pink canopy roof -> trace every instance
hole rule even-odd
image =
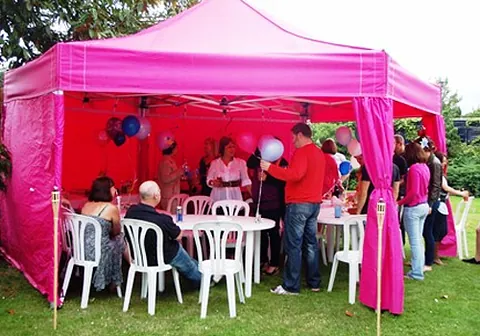
[[[154,94],[226,95],[259,96],[280,98],[293,97],[327,98],[313,103],[310,118],[314,121],[334,121],[355,120],[351,101],[344,98],[363,96],[392,98],[395,102],[395,117],[422,116],[425,112],[438,114],[441,108],[439,87],[421,81],[410,74],[389,57],[386,52],[324,42],[301,36],[286,30],[266,17],[243,0],[204,0],[198,5],[177,16],[131,36],[101,40],[58,44],[43,56],[23,67],[7,73],[5,91],[7,101],[19,98],[33,97],[56,90],[90,92]],[[333,106],[337,107],[333,114],[328,110]]]

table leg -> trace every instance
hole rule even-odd
[[[341,240],[343,229],[343,227],[337,226],[335,228],[335,252],[338,252],[340,249]]]
[[[254,283],[259,284],[260,282],[260,254],[261,232],[259,231],[255,231],[254,234]]]
[[[245,260],[245,295],[247,298],[251,297],[252,285],[252,275],[254,240],[254,233],[253,231],[250,231],[246,232],[246,250],[245,255],[246,253]]]
[[[330,226],[332,225],[327,225],[326,233],[327,237],[327,258],[329,263],[333,262],[334,252],[335,241],[334,236],[334,227]]]

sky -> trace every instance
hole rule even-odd
[[[289,29],[307,36],[325,41],[384,50],[404,67],[421,79],[434,82],[435,78],[448,78],[451,89],[458,92],[462,98],[461,105],[462,113],[467,113],[480,106],[480,60],[480,29],[478,18],[480,11],[480,0],[405,0],[401,1],[395,0],[249,0],[247,1],[273,18],[280,19]]]

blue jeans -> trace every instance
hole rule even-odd
[[[320,204],[316,203],[300,203],[296,204],[290,204],[286,205],[284,246],[286,257],[285,267],[283,277],[283,288],[289,292],[298,293],[300,290],[300,282],[302,259],[302,251],[307,263],[307,284],[312,288],[319,288],[320,284],[320,275],[319,266],[318,247],[316,238],[317,226],[317,219],[320,209]]]
[[[424,278],[423,270],[425,263],[424,247],[423,245],[422,236],[425,220],[428,214],[429,208],[427,202],[413,207],[405,207],[404,210],[404,217],[403,217],[405,229],[409,239],[411,250],[411,271],[407,274],[411,277],[417,280],[423,280]]]
[[[435,234],[434,236],[435,227],[437,224],[438,219],[437,217],[438,211],[438,207],[440,202],[436,201],[432,206],[432,210],[431,214],[426,217],[423,233],[425,244],[425,265],[432,266],[434,261],[435,249]]]
[[[177,253],[170,263],[172,267],[176,268],[181,275],[192,282],[195,286],[199,288],[202,276],[199,270],[197,261],[190,257],[183,247],[179,245],[179,249]]]

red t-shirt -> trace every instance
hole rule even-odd
[[[335,184],[339,179],[339,170],[336,162],[334,158],[330,154],[326,154],[324,155],[325,159],[325,174],[322,193],[325,194],[330,191],[332,191],[333,187]]]
[[[283,168],[275,165],[271,165],[267,172],[275,178],[286,181],[285,195],[286,203],[321,203],[323,195],[323,187],[325,171],[325,155],[315,144],[311,143],[297,149],[294,154],[288,168]]]

